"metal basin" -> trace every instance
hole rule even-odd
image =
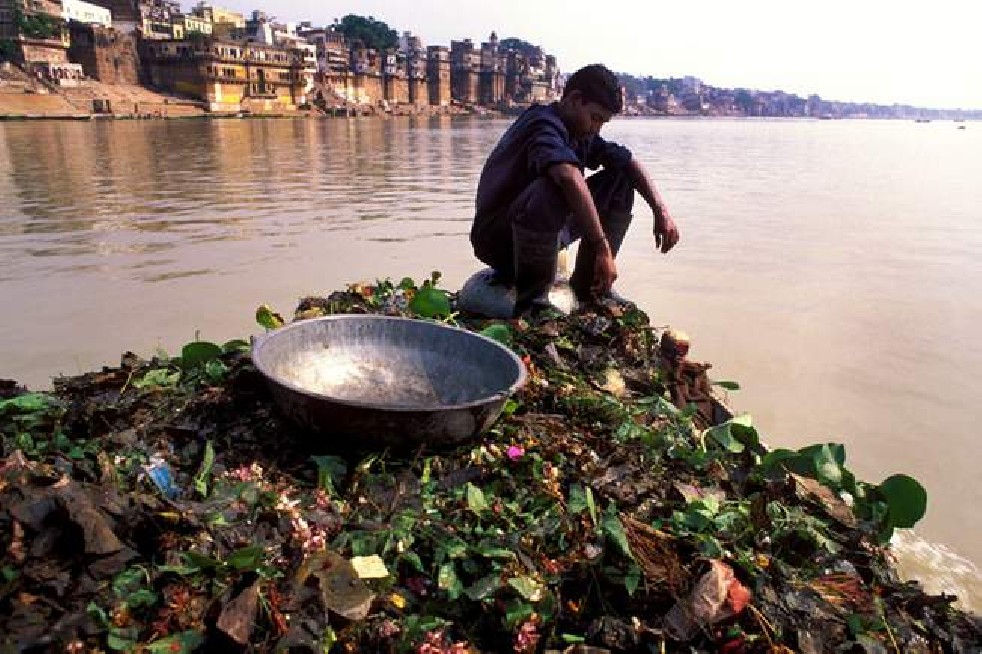
[[[515,354],[492,339],[461,329],[408,318],[362,315],[339,315],[296,322],[262,336],[252,346],[253,363],[266,378],[278,405],[286,415],[304,427],[330,438],[322,444],[343,447],[412,447],[420,444],[449,445],[477,436],[492,425],[509,396],[526,383],[526,368]]]

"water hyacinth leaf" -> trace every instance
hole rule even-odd
[[[586,495],[582,486],[578,484],[573,484],[570,486],[569,497],[567,503],[568,511],[573,514],[578,514],[587,509],[587,504]]]
[[[206,378],[213,384],[218,384],[225,380],[226,376],[228,375],[229,369],[221,360],[216,359],[206,362],[204,369]]]
[[[513,342],[513,338],[512,333],[508,326],[503,324],[492,324],[481,331],[480,334],[496,341],[506,346],[510,347]]]
[[[732,432],[732,422],[727,422],[711,428],[706,431],[706,435],[727,451],[734,453],[740,453],[744,451],[745,447],[735,436]]]
[[[438,318],[450,316],[451,308],[448,296],[446,292],[429,285],[427,285],[417,291],[409,305],[409,309],[414,313],[425,318]]]
[[[182,654],[194,651],[204,644],[204,635],[197,631],[189,630],[154,641],[145,646],[147,650],[153,654]]]
[[[927,507],[927,496],[926,491],[922,485],[914,479],[906,475],[897,474],[888,478],[878,486],[879,493],[886,499],[888,506],[888,518],[892,526],[899,528],[911,528],[925,515]]]
[[[258,567],[265,559],[265,548],[261,546],[250,546],[235,551],[224,560],[224,563],[230,567],[240,570],[245,570]]]
[[[58,404],[58,399],[43,393],[28,393],[6,400],[0,400],[0,416],[8,412],[15,413],[33,413],[43,411],[49,407]]]
[[[263,304],[257,308],[255,317],[258,324],[268,330],[272,330],[277,329],[285,324],[283,317],[272,309],[269,305]]]
[[[399,289],[404,291],[408,290],[412,290],[416,288],[416,284],[414,280],[410,277],[404,277],[400,282],[397,287]]]
[[[463,591],[463,587],[462,583],[457,575],[455,565],[451,562],[447,562],[440,566],[438,573],[437,582],[438,588],[447,591],[449,599],[454,600],[458,598]]]
[[[542,585],[530,577],[526,576],[519,576],[508,579],[508,585],[514,589],[526,600],[530,602],[538,602],[542,597],[543,593],[543,589]]]
[[[612,502],[605,513],[603,524],[603,530],[606,535],[617,547],[620,552],[627,557],[633,560],[634,556],[631,551],[625,531],[617,513],[615,505]]]
[[[824,484],[832,488],[837,489],[841,486],[842,478],[842,465],[839,461],[840,452],[833,447],[834,444],[826,444],[816,448],[809,448],[811,457],[814,462],[815,474],[817,479]],[[844,460],[844,449],[840,454]]]
[[[500,579],[499,575],[495,574],[486,576],[478,580],[464,590],[464,594],[473,601],[479,601],[493,595],[500,585]]]
[[[329,455],[318,455],[310,457],[318,469],[318,487],[331,495],[337,494],[337,482],[343,478],[347,473],[347,463],[343,458]]]
[[[640,584],[642,573],[641,568],[636,564],[632,563],[629,567],[628,571],[624,578],[625,589],[629,596],[633,597]]]
[[[176,371],[172,372],[169,368],[156,368],[148,372],[139,380],[133,382],[133,386],[137,388],[148,388],[159,387],[166,388],[176,386],[179,382],[181,378],[181,371]]]
[[[486,558],[495,559],[515,559],[515,553],[510,550],[501,548],[487,547],[480,547],[476,549],[477,553]]]
[[[188,342],[182,349],[181,360],[181,366],[186,370],[194,369],[202,366],[210,361],[217,359],[223,354],[222,348],[214,343],[203,341]]]
[[[589,486],[585,488],[586,503],[592,521],[595,526],[599,526],[596,504],[592,490]]]
[[[211,440],[207,440],[205,445],[203,457],[197,473],[194,478],[194,485],[195,489],[202,498],[207,497],[208,493],[208,481],[215,459],[215,451]]]
[[[482,490],[469,481],[466,486],[466,494],[468,509],[478,515],[489,508],[489,506]]]
[[[248,352],[250,349],[250,343],[242,339],[234,339],[228,341],[221,346],[223,353],[229,354],[239,352]]]

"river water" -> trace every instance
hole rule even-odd
[[[656,324],[680,327],[692,336],[692,358],[714,362],[713,378],[739,381],[743,389],[729,395],[735,409],[750,412],[770,444],[792,447],[831,440],[844,443],[858,477],[876,482],[897,471],[915,475],[929,490],[929,515],[897,548],[906,571],[929,580],[931,588],[958,592],[969,607],[982,610],[982,577],[971,561],[982,562],[982,483],[977,456],[982,350],[982,124],[945,122],[617,119],[604,130],[607,137],[626,143],[646,163],[681,229],[681,244],[666,257],[653,251],[649,215],[642,202],[619,261],[619,290],[637,300]],[[0,375],[42,389],[58,374],[74,374],[117,362],[123,349],[149,356],[158,348],[173,352],[195,337],[218,341],[255,333],[254,309],[265,302],[289,315],[302,295],[322,294],[357,280],[427,276],[436,267],[454,289],[478,266],[467,241],[474,189],[484,159],[508,121],[443,118],[0,123],[0,298],[4,315],[0,354]]]

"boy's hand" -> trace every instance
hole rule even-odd
[[[678,229],[667,210],[663,209],[660,211],[656,211],[654,216],[653,231],[657,248],[663,253],[670,251],[677,243],[679,239],[679,234]]]
[[[591,291],[599,296],[603,296],[609,293],[618,275],[614,258],[608,246],[604,243],[603,247],[598,248],[594,270],[594,279]]]

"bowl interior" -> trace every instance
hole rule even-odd
[[[401,409],[429,409],[476,403],[510,393],[524,376],[524,368],[516,356],[499,344],[466,331],[417,320],[371,316],[336,316],[295,323],[270,334],[253,353],[259,369],[277,381],[304,392],[358,404]]]

